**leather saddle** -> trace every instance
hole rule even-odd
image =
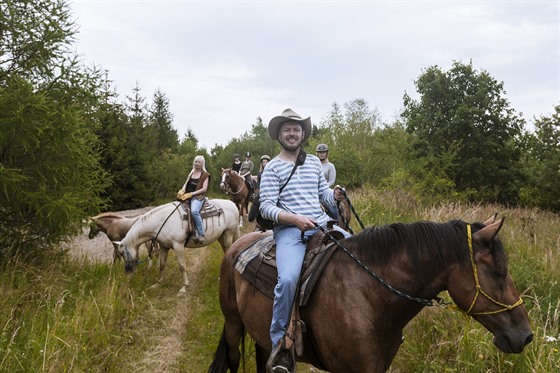
[[[277,280],[276,253],[276,244],[272,236],[267,236],[257,241],[238,254],[234,261],[234,266],[239,273],[257,289],[270,298],[274,299],[274,289]],[[304,307],[307,303],[312,293],[314,287],[328,261],[336,249],[336,246],[324,232],[318,231],[308,242],[300,279],[299,294],[299,306]],[[332,229],[328,231],[336,240],[344,239],[343,234],[336,230]]]
[[[188,221],[187,228],[188,226],[187,238],[185,244],[186,245],[189,241],[192,235],[196,233],[196,229],[194,227],[194,220],[193,222],[189,201],[181,201],[180,206],[182,210],[182,219]],[[223,209],[218,207],[208,200],[208,198],[205,198],[203,206],[200,212],[202,219],[215,216],[219,216],[223,213]]]
[[[323,271],[336,249],[336,245],[323,231],[318,231],[308,242],[299,284],[299,288],[296,292],[296,298],[300,300],[294,303],[291,314],[287,335],[293,342],[293,348],[298,356],[303,356],[303,335],[306,331],[305,323],[300,319],[299,307],[306,307],[314,288]],[[274,299],[274,289],[277,279],[276,254],[276,244],[272,236],[268,236],[257,241],[238,254],[234,261],[234,266],[239,273],[257,289],[271,299]],[[328,232],[337,240],[344,239],[344,234],[331,228]]]

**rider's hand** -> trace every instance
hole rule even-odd
[[[183,189],[180,189],[177,193],[176,197],[178,198],[176,199],[181,199],[185,192]]]
[[[190,199],[192,197],[192,193],[185,193],[179,198],[184,201]]]
[[[316,226],[314,221],[305,216],[299,215],[295,215],[292,220],[294,225],[295,225],[302,231],[306,231],[315,228]]]
[[[344,193],[343,195],[344,188],[339,185],[336,185],[334,188],[334,196],[335,200],[340,201],[342,201],[344,198]]]

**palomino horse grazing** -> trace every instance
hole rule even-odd
[[[504,248],[497,235],[504,221],[491,219],[485,223],[468,224],[463,221],[403,223],[368,228],[356,235],[340,241],[329,249],[334,251],[305,306],[299,307],[299,317],[305,326],[302,343],[304,353],[296,359],[331,372],[384,372],[388,369],[402,342],[403,327],[426,306],[431,305],[439,293],[446,290],[459,308],[479,322],[494,335],[494,345],[505,353],[521,353],[533,337],[526,309],[509,274]],[[273,301],[239,274],[234,267],[234,260],[240,252],[267,233],[250,233],[237,240],[222,259],[220,281],[220,302],[225,321],[222,337],[209,372],[237,372],[241,356],[239,346],[246,330],[256,342],[257,372],[263,372],[271,344],[269,333]]]
[[[111,241],[114,248],[113,263],[121,259],[118,249],[118,246],[115,242],[123,239],[133,224],[138,220],[139,216],[129,218],[114,212],[105,212],[91,218],[93,224],[90,226],[90,230],[87,238],[92,239],[98,235],[101,232],[105,233]],[[148,255],[151,265],[151,259],[154,253],[157,253],[159,249],[157,243],[151,242],[147,245]]]
[[[222,191],[230,196],[230,200],[235,203],[239,211],[239,226],[243,226],[243,218],[244,214],[248,214],[248,206],[250,199],[249,189],[248,189],[244,178],[230,168],[222,169],[220,187]]]
[[[140,244],[149,240],[155,240],[161,245],[160,260],[160,275],[157,283],[162,282],[169,248],[175,251],[179,267],[183,277],[183,285],[179,293],[185,293],[189,284],[186,269],[184,252],[185,247],[194,248],[206,246],[218,240],[223,250],[227,250],[240,235],[240,231],[237,222],[238,211],[236,206],[229,200],[214,199],[207,202],[213,205],[220,213],[203,218],[206,244],[194,243],[191,231],[196,228],[190,226],[189,221],[183,219],[183,211],[179,202],[173,202],[154,208],[142,216],[131,228],[122,241],[117,242],[119,252],[125,259],[125,270],[130,273],[138,262],[138,249]]]

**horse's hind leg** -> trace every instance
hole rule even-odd
[[[217,239],[220,244],[224,253],[225,253],[228,248],[239,238],[239,230],[236,226],[234,231],[233,229],[233,233],[230,229],[225,230],[222,235]]]
[[[121,257],[118,249],[118,245],[117,245],[113,243],[114,250],[113,255],[113,264],[115,264],[121,260]]]
[[[227,359],[229,364],[230,372],[234,373],[238,371],[241,355],[239,348],[241,340],[244,335],[244,328],[240,322],[231,322],[230,320],[226,320],[224,331],[228,347]]]
[[[179,245],[174,245],[174,249],[178,264],[180,270],[183,278],[183,285],[179,292],[180,295],[186,293],[189,286],[189,282],[186,269],[185,257],[184,248],[182,244],[177,244]]]

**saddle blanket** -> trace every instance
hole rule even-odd
[[[276,244],[272,236],[268,236],[257,241],[238,254],[234,261],[234,266],[236,270],[256,288],[271,299],[274,299],[274,288],[276,284],[278,275],[276,264]],[[336,249],[334,242],[328,242],[328,237],[321,232],[317,232],[308,243],[301,275],[299,293],[299,306],[305,306],[310,298],[314,287],[321,275],[322,271]],[[337,239],[341,238],[336,236],[341,232],[334,231],[329,232]]]
[[[223,208],[218,208],[211,202],[207,199],[206,198],[200,213],[200,214],[203,219],[208,217],[217,216],[221,215],[223,212]],[[190,212],[190,205],[188,201],[181,201],[181,207],[183,210],[183,220],[189,220]]]

